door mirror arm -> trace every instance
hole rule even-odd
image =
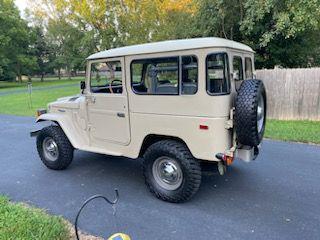
[[[86,85],[85,81],[81,81],[80,84],[81,93],[83,94],[86,87]]]

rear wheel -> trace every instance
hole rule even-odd
[[[143,168],[143,172],[146,184],[151,192],[158,198],[170,202],[183,202],[188,200],[198,191],[201,181],[201,169],[199,161],[192,156],[185,144],[171,140],[163,140],[154,144],[149,147],[144,155]]]
[[[73,154],[74,150],[71,144],[61,128],[58,126],[49,126],[42,129],[37,137],[37,149],[40,157],[43,163],[49,168],[55,170],[62,170],[68,167],[71,163],[73,159]]]

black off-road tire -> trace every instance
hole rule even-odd
[[[143,159],[143,172],[146,184],[151,192],[158,198],[162,200],[175,203],[184,202],[190,199],[198,190],[200,186],[201,182],[201,169],[200,162],[194,158],[185,144],[177,141],[171,140],[164,140],[155,143],[148,148],[145,153]],[[167,190],[159,185],[156,181],[153,175],[152,168],[154,163],[158,158],[164,156],[169,157],[173,159],[178,163],[181,168],[183,174],[181,186],[175,190]]]
[[[262,140],[264,134],[266,117],[266,111],[267,107],[266,102],[266,93],[264,85],[261,80],[252,79],[243,81],[241,85],[236,98],[235,111],[235,121],[237,138],[238,142],[244,145],[253,146],[258,146]],[[262,130],[259,133],[257,125],[257,110],[259,98],[262,95],[264,103],[264,118]]]
[[[57,170],[62,170],[67,168],[71,163],[73,159],[74,148],[73,147],[63,131],[59,126],[55,126],[54,125],[43,128],[37,136],[37,150],[42,162],[50,169]],[[43,145],[42,147],[43,142],[46,137],[51,137],[56,143],[58,147],[58,149],[59,155],[57,160],[53,161],[48,160],[45,156],[44,154]]]

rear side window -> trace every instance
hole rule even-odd
[[[235,56],[233,59],[233,74],[235,81],[240,81],[244,79],[243,76],[243,69],[242,58],[239,56]]]
[[[245,59],[245,78],[248,79],[252,79],[253,77],[252,61],[251,58],[247,57]]]
[[[211,95],[227,94],[230,93],[230,83],[229,74],[228,55],[225,53],[215,53],[207,56],[206,62],[207,70],[207,92]]]
[[[198,61],[196,57],[194,56],[182,56],[181,59],[181,69],[182,73],[181,74],[182,78],[181,85],[182,83],[181,89],[181,93],[185,95],[192,95],[196,93],[198,88]]]
[[[131,63],[131,82],[132,88],[135,93],[142,94],[175,95],[179,93],[179,57],[170,57],[168,58],[160,58],[152,59],[136,60]]]

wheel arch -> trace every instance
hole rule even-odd
[[[81,139],[78,135],[77,137],[77,132],[72,123],[71,119],[66,115],[61,115],[52,113],[48,113],[46,114],[40,115],[36,120],[37,123],[42,122],[51,122],[60,127],[65,134],[68,139],[73,147],[77,149],[81,148],[82,143],[81,143],[80,139]]]
[[[175,141],[183,143],[188,149],[190,151],[191,155],[192,153],[186,142],[182,139],[178,137],[174,136],[165,135],[155,134],[149,134],[145,136],[143,140],[140,148],[139,157],[143,157],[144,154],[147,149],[153,144],[160,141],[165,140],[175,140]]]

